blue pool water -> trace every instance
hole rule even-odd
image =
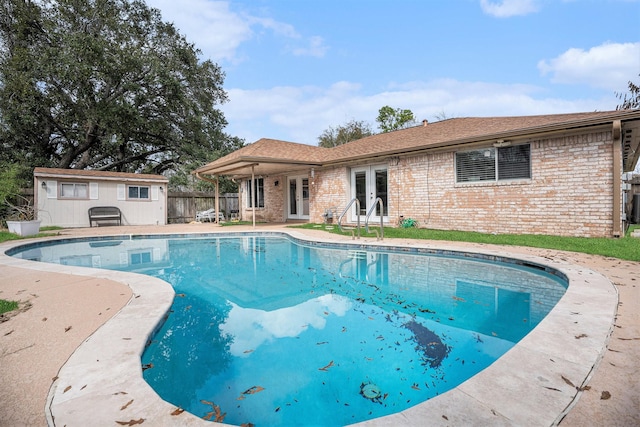
[[[194,238],[181,237],[116,239],[70,242],[60,245],[37,244],[13,256],[50,262],[139,272],[160,278],[172,284],[177,293],[171,311],[142,356],[143,377],[164,399],[200,417],[232,424],[279,425],[344,425],[401,411],[453,388],[491,364],[534,328],[563,295],[567,282],[557,273],[535,265],[460,254],[426,253],[416,250],[390,250],[335,248],[324,245],[307,244],[279,235],[229,235]]]

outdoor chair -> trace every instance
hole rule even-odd
[[[216,209],[212,208],[204,211],[198,212],[197,212],[195,220],[198,222],[206,222],[204,221],[213,222],[215,219],[215,210]],[[218,214],[219,221],[225,221],[225,217],[223,212],[219,211]]]

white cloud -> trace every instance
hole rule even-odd
[[[232,62],[236,60],[236,50],[240,44],[250,39],[253,35],[249,21],[229,9],[229,3],[203,0],[182,0],[178,2],[174,0],[147,0],[148,5],[160,10],[164,21],[173,22],[182,34],[186,34],[189,42],[193,43],[203,52],[205,59],[210,59],[214,61],[227,60]]]
[[[210,59],[215,62],[224,61],[235,63],[241,60],[237,55],[237,50],[241,44],[256,37],[258,32],[267,31],[288,41],[296,40],[307,46],[287,49],[295,56],[306,56],[323,57],[328,49],[322,38],[317,36],[306,39],[301,36],[292,25],[277,21],[271,18],[254,16],[234,12],[230,8],[230,3],[226,1],[192,0],[147,0],[148,5],[160,10],[164,21],[173,22],[182,34],[186,35],[189,42],[194,43],[196,47],[202,51],[205,59]]]
[[[341,125],[352,119],[368,121],[376,129],[375,119],[380,108],[385,105],[410,109],[420,122],[423,118],[433,122],[443,114],[447,117],[484,116],[505,116],[560,113],[614,109],[618,102],[613,92],[605,99],[579,99],[567,100],[554,97],[544,89],[533,85],[515,84],[501,84],[442,79],[425,82],[393,83],[384,91],[367,94],[359,83],[341,81],[327,87],[310,86],[298,87],[276,87],[271,89],[257,90],[228,89],[230,102],[222,107],[229,124],[226,132],[252,142],[264,137],[316,145],[318,136],[329,127]]]
[[[587,50],[573,48],[550,60],[543,60],[538,63],[538,68],[543,75],[551,74],[551,82],[566,84],[585,84],[597,88],[607,89],[613,91],[620,91],[625,89],[629,80],[633,80],[640,70],[640,42],[634,43],[606,43]]]
[[[505,0],[494,2],[487,0],[481,0],[480,3],[482,9],[485,14],[500,18],[505,18],[513,16],[525,15],[539,11],[535,0]]]

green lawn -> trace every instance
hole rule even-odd
[[[8,232],[6,229],[0,231],[0,243],[11,240],[27,239],[39,237],[45,237],[57,235],[58,233],[52,232],[54,231],[63,229],[62,227],[51,226],[47,227],[41,227],[39,234],[35,236],[23,237],[13,233]]]
[[[639,224],[630,227],[624,238],[617,239],[611,238],[595,238],[565,237],[542,235],[532,235],[488,234],[472,232],[436,230],[417,228],[384,228],[384,239],[402,238],[415,239],[454,241],[506,245],[523,246],[570,251],[599,255],[634,261],[640,261],[640,238],[631,238],[630,233],[635,229],[640,228]],[[337,225],[329,226],[322,224],[304,224],[290,227],[295,228],[318,229],[337,234],[351,235],[351,230],[341,234]],[[375,233],[366,234],[362,228],[360,236],[375,237]]]

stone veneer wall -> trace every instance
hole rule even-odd
[[[455,155],[454,151],[421,155],[397,160],[388,166],[389,210],[389,225],[397,225],[400,216],[417,220],[420,227],[447,230],[476,231],[486,233],[540,234],[594,237],[611,237],[613,230],[613,177],[612,170],[613,158],[611,132],[599,132],[590,134],[572,135],[531,141],[532,179],[499,182],[455,184]],[[315,185],[311,192],[311,222],[321,223],[324,208],[337,205],[339,214],[346,205],[350,192],[349,168],[316,171]]]

